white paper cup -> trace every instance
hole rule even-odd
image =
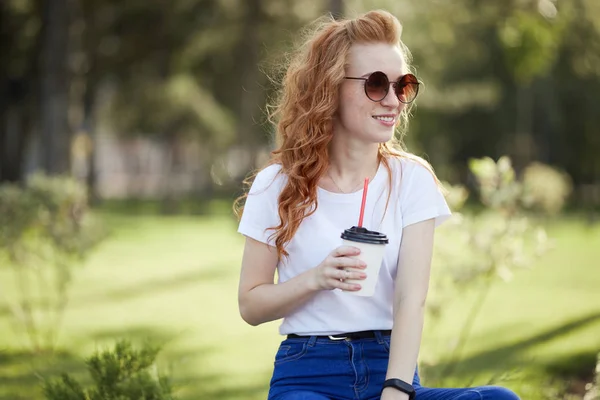
[[[366,269],[347,268],[348,271],[361,271],[366,274],[366,278],[356,280],[350,278],[344,282],[361,285],[361,289],[357,291],[347,291],[345,292],[360,296],[372,296],[375,292],[380,269],[385,251],[385,246],[388,242],[387,235],[373,231],[369,231],[364,228],[353,227],[344,231],[342,235],[343,245],[358,247],[361,251],[359,255],[352,257],[364,261],[366,265]]]

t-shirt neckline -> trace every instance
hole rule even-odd
[[[335,201],[336,202],[351,202],[356,201],[357,197],[359,200],[362,196],[364,188],[361,188],[357,191],[350,193],[342,193],[332,192],[325,189],[317,185],[318,195],[319,199]],[[380,182],[383,178],[385,166],[383,161],[380,161],[378,168],[374,177],[369,183],[368,189],[370,193],[378,188]]]

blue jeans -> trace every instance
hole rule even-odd
[[[382,385],[385,379],[389,355],[390,338],[376,331],[375,338],[352,340],[331,340],[314,336],[303,338],[291,338],[283,341],[276,354],[268,399],[273,400],[376,400],[380,398]],[[455,389],[422,387],[416,370],[413,381],[417,400],[519,400],[518,396],[510,390],[496,386],[489,386]]]

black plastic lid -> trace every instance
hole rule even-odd
[[[371,244],[386,244],[389,242],[387,236],[381,232],[370,231],[363,227],[358,227],[354,226],[351,228],[346,230],[342,233],[341,238],[347,240]]]

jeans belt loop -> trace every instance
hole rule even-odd
[[[379,345],[384,343],[384,340],[382,332],[378,330],[375,330],[374,333],[376,339]]]

